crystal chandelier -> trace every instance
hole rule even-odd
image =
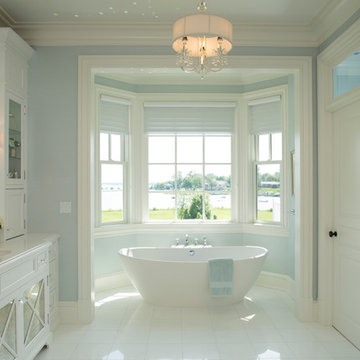
[[[188,72],[195,72],[200,74],[202,79],[209,72],[216,72],[221,70],[227,63],[226,54],[232,49],[232,25],[230,21],[222,17],[205,13],[207,7],[205,2],[201,2],[197,8],[199,13],[182,17],[175,21],[173,28],[172,47],[178,54],[178,64],[183,71]]]

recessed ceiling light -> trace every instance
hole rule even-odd
[[[74,14],[75,19],[76,18],[77,18],[81,17],[77,14]]]
[[[142,16],[145,16],[145,13],[141,13]]]
[[[128,11],[126,10],[124,10],[124,14],[128,14]]]
[[[57,12],[55,12],[54,11],[53,16],[57,16],[55,17],[59,16],[59,13]]]
[[[100,11],[97,13],[102,16],[104,15],[104,12]]]
[[[137,5],[137,2],[133,1],[135,2],[131,3],[135,6]]]
[[[115,9],[114,8],[110,6],[108,9],[111,10]]]
[[[157,19],[158,17],[159,19],[159,15],[158,15],[153,16]]]

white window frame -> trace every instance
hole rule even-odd
[[[112,227],[129,223],[129,186],[130,188],[129,181],[130,176],[129,167],[129,134],[113,131],[102,131],[100,127],[100,107],[99,107],[101,96],[108,96],[116,98],[129,104],[129,108],[130,112],[129,117],[129,127],[130,129],[132,114],[132,105],[133,96],[129,96],[129,94],[125,92],[116,90],[100,85],[95,85],[95,109],[96,119],[95,130],[96,134],[94,143],[95,147],[94,155],[95,171],[95,195],[94,199],[95,203],[95,228],[98,229]],[[102,223],[101,179],[101,164],[123,164],[123,219],[120,221]],[[111,138],[110,134],[119,134],[121,138],[121,160],[117,161],[111,160]],[[100,133],[109,133],[109,160],[100,160]]]
[[[167,224],[171,223],[186,224],[192,223],[201,224],[211,223],[215,224],[222,223],[228,223],[233,222],[233,208],[230,208],[230,219],[226,220],[222,220],[206,219],[204,210],[205,208],[205,193],[212,193],[204,188],[200,191],[189,190],[185,193],[194,194],[203,194],[203,199],[202,203],[203,209],[202,219],[177,219],[177,214],[178,210],[177,205],[177,193],[179,192],[176,185],[177,183],[177,169],[178,165],[195,165],[202,166],[203,170],[202,183],[205,184],[205,165],[229,165],[231,169],[230,176],[231,174],[231,183],[230,192],[223,191],[224,194],[230,194],[231,198],[231,207],[233,204],[233,180],[232,175],[234,171],[234,163],[232,157],[230,163],[205,163],[205,137],[229,137],[231,141],[231,158],[233,155],[233,150],[234,134],[204,134],[193,132],[195,133],[179,134],[147,134],[146,137],[147,149],[148,147],[148,139],[152,136],[156,137],[165,136],[172,136],[176,139],[174,143],[175,159],[174,163],[150,163],[148,160],[148,152],[147,155],[147,171],[150,165],[174,165],[175,169],[175,187],[173,191],[175,198],[175,220],[149,220],[149,214],[150,210],[148,205],[146,212],[146,222],[151,223]],[[179,163],[177,160],[177,137],[202,137],[202,163]],[[147,185],[147,200],[151,192],[150,192]],[[165,191],[159,191],[156,193],[168,193]]]
[[[270,161],[258,161],[257,146],[258,134],[251,134],[247,129],[247,134],[249,147],[248,166],[249,195],[247,199],[247,205],[245,209],[248,227],[261,227],[271,229],[275,228],[287,230],[288,226],[289,190],[289,164],[290,158],[288,146],[288,87],[285,85],[257,91],[249,94],[245,94],[245,101],[246,105],[242,115],[246,115],[246,120],[248,124],[249,114],[248,107],[251,102],[275,96],[280,96],[281,100],[281,123],[282,145],[282,160]],[[280,163],[280,205],[281,207],[280,214],[281,222],[274,222],[257,220],[257,181],[256,166],[259,164],[277,164]],[[271,152],[271,139],[269,145]],[[272,133],[270,131],[263,134]]]
[[[284,192],[282,180],[283,180],[283,167],[284,159],[278,160],[272,160],[272,134],[280,132],[268,132],[262,133],[253,134],[254,151],[255,155],[253,162],[253,175],[254,183],[253,181],[255,200],[254,209],[255,211],[253,215],[254,223],[263,224],[278,225],[282,225],[283,221],[283,213],[282,209],[283,207],[282,203],[283,203]],[[257,165],[279,165],[280,169],[280,221],[269,221],[259,220],[257,217]],[[266,161],[259,160],[259,135],[269,135],[269,160],[264,160]],[[283,132],[281,131],[282,139],[283,137]]]

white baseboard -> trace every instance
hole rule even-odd
[[[256,285],[279,290],[286,292],[291,298],[295,299],[295,280],[286,275],[263,271],[260,274],[256,282]]]
[[[62,324],[75,324],[79,323],[78,306],[78,302],[72,301],[60,301],[58,305],[58,309],[59,321]]]
[[[131,285],[131,283],[128,277],[125,272],[117,272],[119,273],[115,273],[104,275],[95,279],[95,292],[100,292],[108,290],[114,289]]]

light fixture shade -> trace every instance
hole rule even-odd
[[[206,36],[206,40],[207,48],[216,50],[218,42],[218,37],[223,38],[222,47],[226,53],[230,51],[232,47],[232,23],[228,20],[219,16],[200,13],[201,14],[196,14],[185,16],[176,20],[173,26],[173,38],[172,36],[173,43],[172,45],[174,50],[179,53],[183,48],[183,38],[187,36],[187,47],[189,51],[191,51],[192,56],[199,56],[199,37]],[[208,54],[208,56],[212,56],[212,54]]]

